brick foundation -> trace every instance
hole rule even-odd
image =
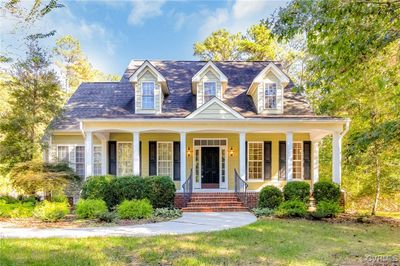
[[[177,192],[175,194],[174,203],[174,207],[177,208],[183,208],[184,200],[183,193]]]

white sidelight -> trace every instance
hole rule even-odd
[[[313,174],[312,183],[314,184],[319,181],[319,142],[317,141],[313,141],[312,144],[312,149],[313,167]]]
[[[101,139],[101,150],[102,148],[101,157],[101,171],[102,175],[106,175],[107,173],[107,140],[105,139]]]
[[[181,186],[183,185],[186,180],[186,134],[185,132],[181,132],[180,135],[180,178]]]
[[[93,171],[93,134],[91,131],[87,131],[86,133],[85,131],[85,181],[86,179],[86,178],[92,175]]]
[[[342,136],[339,132],[335,132],[333,133],[332,146],[332,178],[333,182],[338,184],[340,187],[341,183],[341,146]]]
[[[293,180],[293,132],[286,132],[286,178],[287,182],[289,182]]]
[[[133,175],[138,176],[140,175],[140,137],[140,133],[138,132],[133,132]]]
[[[245,152],[246,146],[246,134],[245,132],[241,132],[239,138],[239,173],[240,177],[244,180],[246,179],[246,150]]]

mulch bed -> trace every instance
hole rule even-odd
[[[147,219],[131,220],[117,220],[111,223],[102,222],[95,220],[83,220],[77,219],[75,215],[70,214],[63,219],[59,221],[55,222],[43,222],[37,219],[33,218],[16,218],[12,219],[8,218],[0,218],[0,228],[14,227],[23,228],[41,228],[39,229],[48,228],[80,228],[89,227],[112,226],[117,226],[138,225],[142,224],[163,222],[168,221],[173,219],[167,218],[155,217]]]
[[[322,220],[333,223],[349,223],[349,222],[353,223],[374,224],[383,224],[398,227],[400,227],[400,219],[393,218],[380,216],[373,216],[359,215],[351,213],[342,213],[337,216],[338,217],[332,218],[326,218]]]

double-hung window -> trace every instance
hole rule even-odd
[[[118,142],[117,145],[117,165],[118,163],[117,175],[122,176],[132,175],[133,171],[133,158],[132,143],[128,142]]]
[[[216,82],[204,82],[204,103],[206,103],[212,99],[213,98],[217,96],[216,87]]]
[[[294,142],[293,145],[293,178],[296,179],[302,179],[303,177],[303,151],[302,142]]]
[[[141,83],[142,97],[142,109],[154,109],[155,101],[154,97],[155,83],[153,82],[143,82]]]
[[[157,142],[157,175],[162,176],[166,176],[173,177],[173,142]]]
[[[75,153],[75,171],[78,176],[83,177],[85,176],[85,147],[83,146],[76,146]]]
[[[266,83],[265,86],[264,106],[265,109],[276,109],[277,107],[277,84],[275,83]]]
[[[65,145],[67,146],[57,146],[57,161],[60,162],[69,163],[69,146]]]
[[[248,178],[251,180],[263,180],[263,142],[248,142]]]
[[[95,176],[103,174],[102,173],[102,147],[98,145],[94,146],[93,147],[93,173]]]

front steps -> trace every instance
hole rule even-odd
[[[242,202],[241,203],[234,193],[228,192],[209,192],[205,193],[193,193],[187,207],[181,209],[184,212],[235,212],[248,211],[248,208],[245,207]]]

